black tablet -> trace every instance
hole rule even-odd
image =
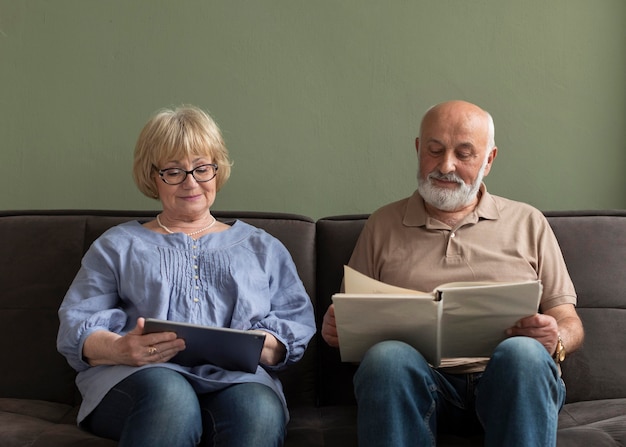
[[[169,361],[186,366],[196,366],[206,364],[214,365],[224,369],[248,372],[256,372],[265,338],[265,333],[255,330],[246,331],[227,328],[212,327],[180,322],[153,319],[147,318],[145,322],[144,333],[167,332],[175,332],[179,338],[185,339],[186,348]]]

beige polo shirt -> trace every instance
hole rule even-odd
[[[432,218],[426,212],[423,200],[417,191],[410,197],[382,207],[370,216],[358,240],[348,265],[368,276],[395,286],[430,292],[441,284],[459,281],[499,281],[542,280],[543,292],[540,308],[544,310],[563,304],[576,304],[576,294],[556,238],[543,213],[529,205],[489,194],[484,183],[481,187],[482,196],[476,209],[454,228]],[[457,359],[448,361],[443,366],[465,365],[463,373],[484,368],[485,359]]]

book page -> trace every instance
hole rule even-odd
[[[485,285],[477,285],[447,289],[441,289],[443,306],[441,325],[442,356],[446,358],[461,357],[490,357],[497,345],[507,337],[505,331],[512,326],[520,319],[537,313],[541,296],[542,288],[540,281],[530,281],[518,283],[496,283]]]
[[[393,286],[369,277],[345,265],[344,268],[344,285],[345,293],[356,294],[381,294],[385,293],[390,294],[412,294],[423,295],[426,293],[394,286]]]

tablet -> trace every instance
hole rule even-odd
[[[144,333],[167,332],[173,332],[185,340],[186,349],[180,352],[169,361],[185,366],[195,366],[209,364],[229,370],[235,370],[253,373],[256,372],[265,338],[265,332],[254,330],[245,331],[227,328],[212,327],[180,322],[152,319],[145,319]]]

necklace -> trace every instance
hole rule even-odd
[[[191,236],[199,234],[206,231],[212,227],[217,223],[216,218],[212,216],[213,220],[209,225],[198,230],[190,233],[184,233],[188,236]],[[160,215],[157,215],[156,218],[157,223],[159,227],[160,227],[168,233],[170,234],[174,234],[176,232],[174,232],[160,222]]]

